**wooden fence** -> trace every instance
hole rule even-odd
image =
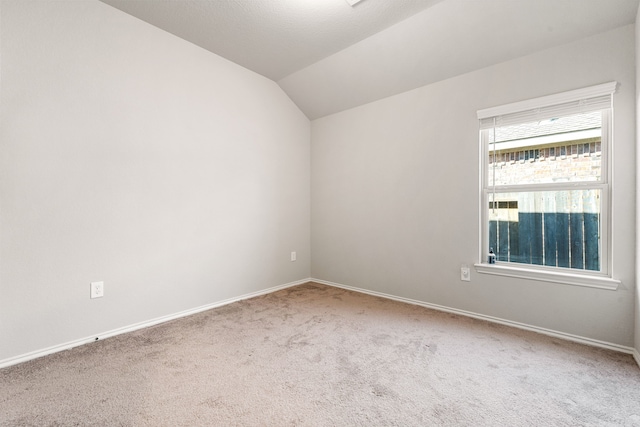
[[[489,222],[489,247],[493,248],[498,261],[504,261],[598,271],[600,267],[599,259],[600,247],[599,230],[600,214],[594,213],[534,213],[518,212],[518,221],[505,221],[497,220]]]

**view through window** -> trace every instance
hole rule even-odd
[[[493,248],[498,261],[504,261],[600,271],[601,190],[596,188],[560,189],[554,191],[550,188],[542,191],[489,192],[489,246]],[[602,174],[601,128],[602,112],[587,113],[497,128],[495,132],[495,143],[492,129],[489,136],[488,167],[489,188],[501,188],[516,185],[520,186],[536,184],[558,184],[580,182],[599,182]]]
[[[575,271],[606,272],[608,260],[608,220],[609,188],[607,164],[607,151],[611,118],[611,93],[594,97],[551,105],[498,115],[479,114],[483,149],[482,163],[483,177],[483,256],[486,261],[490,249],[495,253],[497,263],[512,263]]]

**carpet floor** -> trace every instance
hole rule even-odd
[[[310,283],[228,305],[138,331],[113,337],[0,370],[0,425],[5,426],[640,426],[640,370],[630,355],[587,346],[500,325],[317,284]]]

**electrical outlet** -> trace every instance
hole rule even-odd
[[[104,283],[105,282],[102,281],[98,282],[91,282],[90,291],[90,295],[91,299],[103,297],[104,295]]]
[[[293,262],[297,260],[297,256],[296,252],[291,252],[291,261]]]
[[[460,277],[461,281],[470,281],[470,270],[468,266],[462,266],[460,270]]]

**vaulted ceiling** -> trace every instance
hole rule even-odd
[[[317,118],[507,60],[633,23],[640,0],[364,0],[352,7],[344,0],[100,0],[108,4],[277,82],[310,119]]]

